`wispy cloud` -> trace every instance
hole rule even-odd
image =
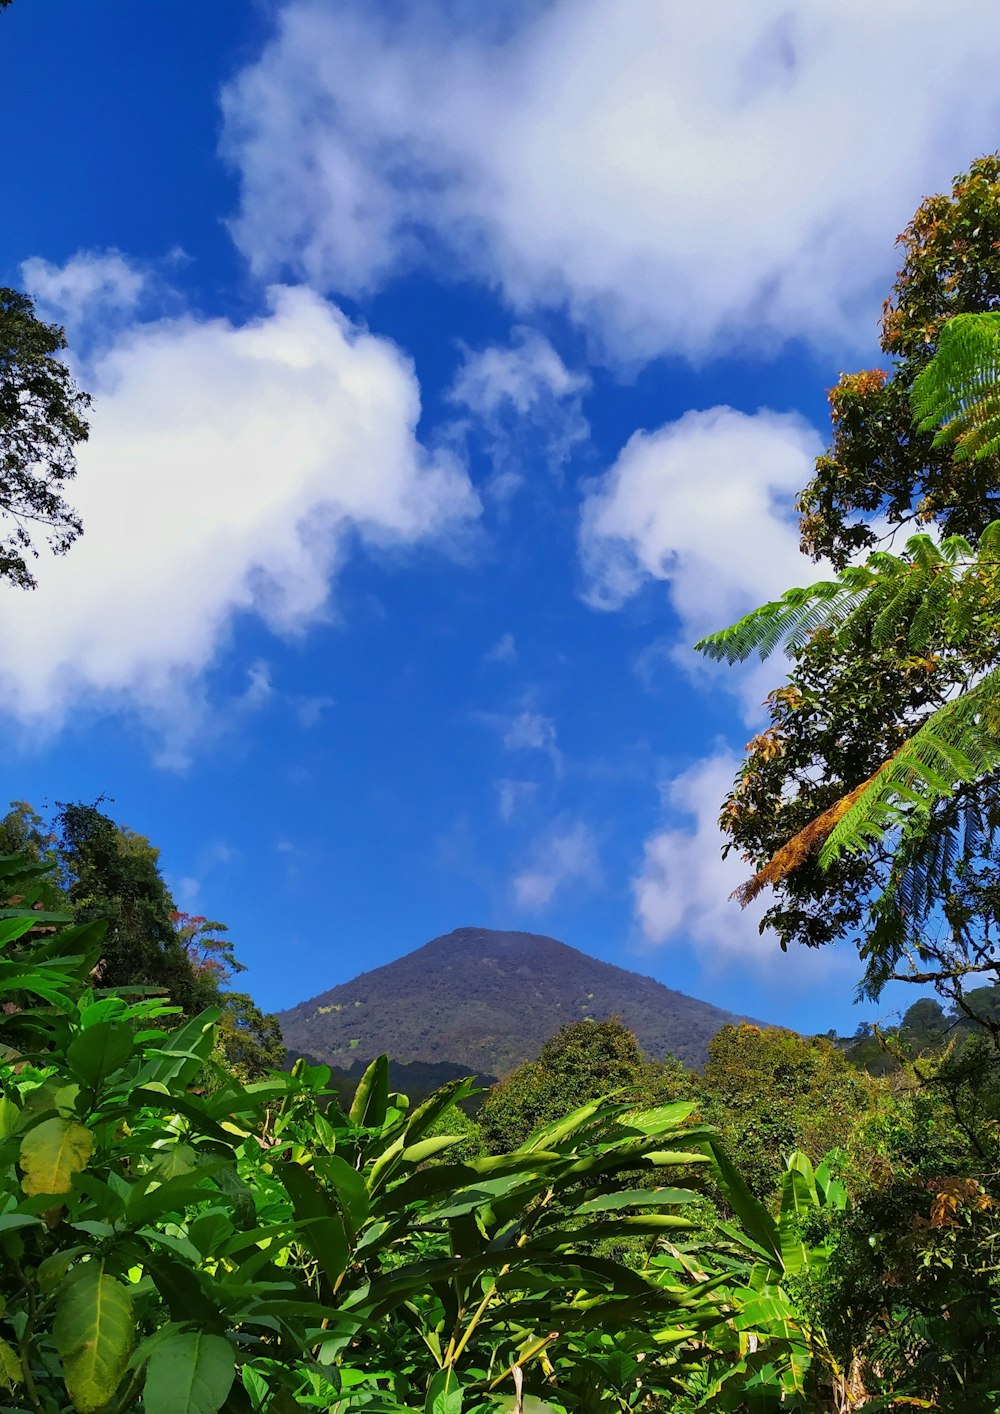
[[[645,840],[643,864],[633,880],[634,911],[647,944],[692,947],[706,975],[719,974],[736,965],[767,971],[769,982],[795,990],[836,975],[843,985],[852,974],[851,960],[829,949],[815,950],[799,948],[783,954],[773,933],[760,931],[760,921],[769,903],[765,897],[742,911],[730,895],[747,876],[749,867],[734,854],[722,858],[723,837],[717,823],[721,805],[732,784],[739,762],[734,753],[722,748],[664,783],[662,798],[672,821]]]
[[[559,820],[532,843],[522,866],[516,873],[512,882],[513,899],[517,907],[529,912],[542,912],[570,885],[591,889],[599,886],[601,881],[601,867],[596,838],[588,825],[580,819]]]
[[[494,782],[497,799],[497,810],[502,821],[507,825],[512,822],[526,803],[530,802],[538,793],[538,782],[527,780],[503,778]]]
[[[517,328],[509,345],[464,350],[464,359],[449,392],[449,401],[468,415],[451,430],[462,431],[484,443],[503,497],[512,493],[540,458],[556,473],[563,467],[577,446],[588,438],[590,429],[582,410],[582,399],[591,382],[587,375],[569,370],[549,341],[536,330]]]
[[[512,632],[507,631],[491,646],[483,656],[483,664],[492,665],[507,664],[515,661],[517,657],[517,649],[515,637]]]

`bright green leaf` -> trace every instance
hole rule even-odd
[[[145,1414],[216,1414],[228,1396],[235,1374],[234,1348],[224,1337],[198,1332],[174,1332],[156,1347],[148,1363],[143,1396]]]
[[[74,1073],[94,1090],[100,1088],[108,1077],[121,1067],[133,1052],[133,1034],[127,1023],[122,1022],[104,1021],[80,1032],[68,1046],[67,1059]]]

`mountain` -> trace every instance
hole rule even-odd
[[[458,1075],[475,1073],[488,1082],[538,1054],[544,1042],[565,1023],[620,1016],[652,1058],[662,1058],[668,1051],[691,1066],[704,1063],[707,1043],[721,1026],[745,1019],[671,989],[654,980],[598,960],[552,938],[529,933],[462,928],[435,939],[403,957],[278,1014],[288,1050],[354,1073],[383,1051],[394,1060],[398,1088],[415,1092]]]

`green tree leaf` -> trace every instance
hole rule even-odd
[[[224,1337],[198,1332],[175,1332],[158,1344],[148,1362],[143,1397],[145,1414],[216,1414],[228,1396],[235,1374],[234,1349]]]
[[[461,1382],[454,1369],[449,1367],[437,1371],[433,1374],[429,1383],[424,1409],[426,1414],[461,1414],[464,1390]]]
[[[70,1044],[67,1051],[67,1059],[73,1072],[91,1088],[98,1089],[104,1084],[105,1080],[125,1063],[133,1051],[133,1038],[131,1029],[126,1023],[106,1021],[97,1024],[79,1033]]]
[[[349,1115],[352,1124],[378,1129],[384,1124],[388,1106],[389,1080],[389,1065],[387,1056],[381,1055],[370,1064],[358,1085]]]
[[[119,1385],[134,1343],[135,1329],[131,1298],[128,1288],[115,1278],[105,1275],[102,1261],[93,1260],[82,1265],[62,1290],[58,1300],[53,1328],[54,1341],[61,1360],[66,1388],[77,1414],[92,1414],[107,1404]]]

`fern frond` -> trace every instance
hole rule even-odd
[[[1000,315],[993,313],[959,314],[942,327],[936,354],[915,379],[911,393],[911,405],[918,430],[925,432],[936,431],[934,446],[955,443],[955,460],[977,460],[995,454],[1000,445]]]
[[[995,670],[964,694],[938,708],[875,774],[827,834],[820,850],[819,867],[826,869],[844,852],[855,852],[866,847],[872,837],[869,825],[904,817],[905,807],[926,812],[938,801],[954,793],[960,783],[970,782],[1000,766],[1000,740],[996,732],[994,718],[1000,704],[1000,670]]]
[[[836,581],[822,581],[808,587],[791,589],[779,599],[757,608],[729,627],[705,637],[695,644],[696,650],[717,661],[741,662],[757,651],[763,661],[784,642],[804,637],[817,626],[850,610],[857,599],[866,593],[874,577],[866,573],[863,584],[856,568],[846,583],[843,575]]]
[[[941,706],[868,778],[824,811],[776,851],[770,861],[732,895],[745,907],[767,886],[777,884],[818,850],[820,868],[827,869],[844,853],[856,853],[884,840],[891,830],[902,827],[919,833],[936,803],[952,795],[957,787],[1000,768],[1000,669],[996,669],[961,696]]]

